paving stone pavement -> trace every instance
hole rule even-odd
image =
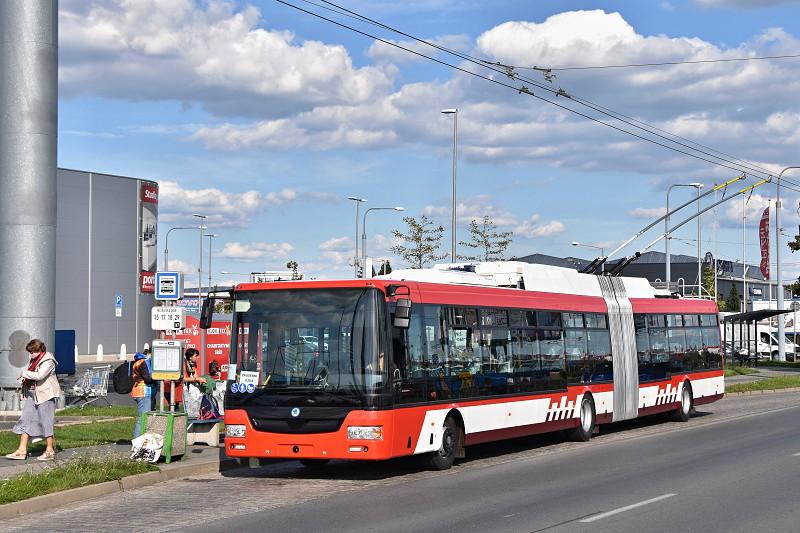
[[[256,469],[241,469],[168,482],[54,509],[45,516],[26,516],[0,523],[0,529],[7,531],[27,531],[34,528],[57,532],[113,531],[117,532],[194,530],[205,521],[217,520],[289,505],[298,505],[346,491],[357,491],[379,486],[392,485],[435,476],[447,476],[470,469],[485,468],[514,461],[532,460],[545,454],[559,453],[576,447],[608,445],[618,440],[635,438],[717,423],[734,418],[777,409],[800,406],[800,392],[777,393],[751,396],[731,396],[713,404],[699,407],[697,415],[686,424],[667,422],[651,417],[601,427],[601,433],[588,443],[563,442],[559,434],[543,435],[468,448],[467,459],[460,462],[450,471],[434,472],[421,470],[412,459],[403,459],[380,463],[367,463],[335,461],[320,473],[307,470],[294,461],[277,461]],[[142,520],[143,513],[151,518]]]

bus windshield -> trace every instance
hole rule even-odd
[[[305,390],[320,390],[358,395],[380,392],[385,381],[384,300],[379,290],[369,288],[350,289],[308,289],[245,291],[237,293],[232,341],[235,349],[231,351],[231,365],[235,364],[242,381],[257,381],[257,387],[265,392],[287,390],[298,392]]]

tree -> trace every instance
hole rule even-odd
[[[739,297],[737,288],[735,284],[732,284],[731,290],[725,302],[725,310],[731,312],[738,312],[741,308],[741,302],[739,301]]]
[[[474,218],[470,223],[470,242],[460,241],[459,245],[471,248],[479,252],[477,255],[469,256],[459,256],[459,258],[474,261],[499,261],[504,259],[503,254],[512,241],[511,238],[513,232],[498,232],[496,226],[488,215],[484,215],[481,225]]]
[[[384,275],[388,274],[392,272],[392,268],[389,260],[388,259],[384,261],[383,260],[379,269],[377,275]]]
[[[303,279],[303,275],[298,272],[298,262],[291,260],[286,263],[286,267],[292,271],[292,280],[299,280]]]
[[[705,290],[703,293],[715,297],[716,296],[714,286],[714,272],[713,267],[704,266],[702,270],[702,285]]]
[[[413,217],[404,217],[402,221],[408,225],[407,234],[397,230],[392,230],[393,236],[403,240],[403,244],[392,246],[391,251],[407,262],[413,268],[423,268],[428,262],[437,261],[444,258],[447,254],[437,254],[442,238],[444,229],[441,225],[435,226],[433,221],[422,215],[419,222]]]

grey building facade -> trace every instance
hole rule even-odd
[[[122,343],[130,354],[154,338],[150,327],[150,311],[154,303],[152,274],[155,268],[158,186],[153,181],[60,168],[57,172],[56,322],[56,330],[74,330],[78,354],[95,353],[101,343],[105,353],[117,353]]]

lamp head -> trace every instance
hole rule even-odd
[[[693,182],[695,183],[690,183],[689,185],[698,189],[703,188],[704,188],[704,184],[703,183]]]
[[[404,211],[405,209],[405,208],[401,206],[397,206],[393,208],[396,211]]]
[[[362,198],[351,196],[347,197],[348,200],[351,200],[359,202],[364,202],[368,201],[364,198]]]
[[[457,108],[447,108],[449,109],[445,109],[441,110],[441,113],[444,114],[455,114],[459,111],[458,110]]]
[[[570,243],[572,244],[570,245],[575,246],[579,246],[581,243],[577,241],[574,241]]]

